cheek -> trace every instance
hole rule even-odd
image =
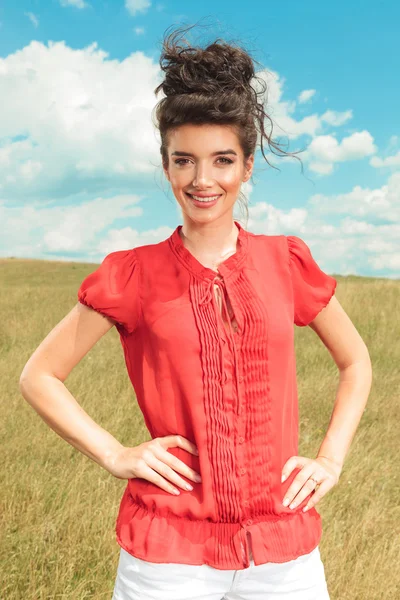
[[[180,182],[182,179],[183,178],[175,175],[170,175],[170,183],[172,187],[178,187],[180,184]]]
[[[224,175],[218,180],[220,185],[227,191],[236,191],[240,186],[242,182],[241,175],[236,172],[231,172]]]
[[[181,182],[188,178],[188,174],[183,171],[185,170],[180,170],[176,168],[172,167],[170,167],[168,175],[170,184],[175,187],[179,186]]]

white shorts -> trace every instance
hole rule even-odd
[[[176,563],[157,563],[149,562],[133,556],[121,548],[114,590],[112,600],[330,600],[325,577],[325,573],[318,545],[312,552],[283,563],[267,563],[256,566],[250,554],[250,566],[241,570],[222,570],[206,565],[192,565]]]

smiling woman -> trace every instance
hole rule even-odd
[[[285,489],[280,479],[283,462],[297,450],[297,421],[293,337],[293,278],[297,271],[310,277],[310,290],[298,284],[306,307],[301,307],[309,321],[331,300],[337,281],[320,270],[306,248],[281,236],[252,235],[233,219],[233,208],[241,192],[241,185],[252,177],[258,129],[272,151],[277,150],[281,156],[296,156],[281,149],[266,132],[264,101],[265,85],[262,79],[253,87],[256,76],[253,61],[244,49],[216,41],[205,48],[180,45],[178,38],[184,30],[178,29],[165,39],[160,64],[166,78],[154,91],[166,94],[154,109],[161,136],[160,150],[164,172],[182,212],[184,224],[177,227],[166,243],[153,246],[152,261],[144,248],[136,248],[141,266],[142,321],[129,364],[141,365],[141,339],[158,353],[146,361],[158,376],[153,386],[151,373],[146,376],[152,400],[138,400],[155,436],[174,431],[196,440],[201,460],[176,448],[169,451],[202,474],[202,484],[176,500],[152,484],[143,490],[139,480],[129,482],[120,506],[116,531],[121,550],[113,600],[137,599],[144,593],[153,598],[235,598],[235,572],[244,569],[241,597],[250,599],[261,593],[285,593],[292,599],[329,599],[318,543],[321,535],[320,516],[314,509],[305,514],[282,506]],[[133,374],[135,388],[142,388],[141,375]],[[159,294],[172,296],[165,302],[156,302]],[[192,577],[196,579],[196,589],[188,588]],[[175,467],[164,455],[157,458]],[[292,247],[301,255],[297,263]]]
[[[26,399],[63,438],[126,484],[114,528],[121,552],[112,600],[156,599],[171,600],[286,598],[293,600],[329,600],[329,596],[319,549],[323,525],[314,504],[337,483],[345,455],[364,407],[371,375],[365,345],[335,298],[337,280],[319,267],[305,241],[294,235],[251,234],[232,215],[242,185],[252,176],[258,131],[273,151],[280,148],[265,131],[264,120],[269,118],[254,86],[254,64],[246,50],[217,40],[204,48],[179,45],[179,29],[165,39],[160,64],[166,78],[155,91],[164,90],[165,96],[156,107],[163,169],[184,218],[166,240],[112,252],[80,283],[77,306],[47,337],[27,363],[21,376],[21,389]],[[128,374],[151,439],[139,445],[125,446],[97,424],[81,408],[63,384],[70,371],[114,324],[119,332]],[[328,432],[316,459],[297,456],[299,427],[294,326],[313,326],[343,372]]]

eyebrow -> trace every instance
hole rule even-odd
[[[232,149],[226,149],[228,150],[224,150],[213,152],[210,156],[214,156],[222,154],[232,154],[236,156],[237,156],[237,153]],[[189,156],[195,158],[195,155],[191,153],[187,152],[177,151],[173,151],[175,152],[172,152],[171,156]]]

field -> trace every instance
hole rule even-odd
[[[0,259],[1,301],[0,347],[1,439],[1,496],[0,505],[1,535],[0,558],[2,569],[0,588],[1,600],[62,600],[111,599],[119,553],[114,531],[117,510],[126,482],[115,478],[63,440],[47,426],[20,394],[18,383],[23,366],[44,337],[73,307],[80,282],[95,266],[87,264],[14,259]],[[323,535],[320,545],[331,600],[392,600],[400,598],[400,487],[399,483],[400,361],[400,281],[337,275],[338,285],[336,295],[368,346],[373,368],[373,385],[368,403],[345,463],[339,482],[316,506],[323,519]],[[113,327],[86,356],[66,380],[66,386],[90,416],[125,445],[133,446],[150,439],[126,371],[117,331]],[[296,344],[300,421],[299,455],[312,457],[316,454],[330,418],[338,377],[336,364],[311,328],[296,328]]]

